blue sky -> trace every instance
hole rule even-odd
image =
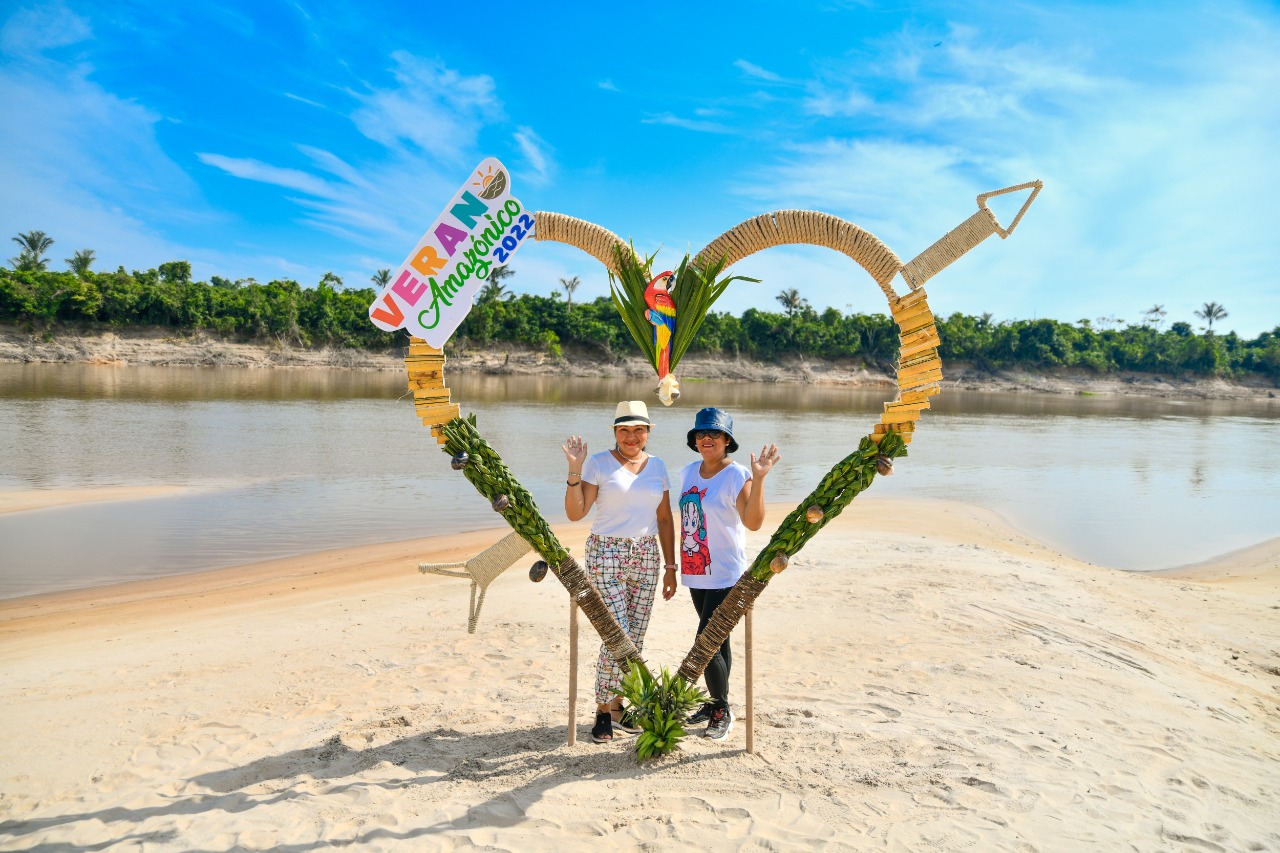
[[[188,258],[199,278],[292,278],[311,286],[328,270],[361,287],[376,268],[397,266],[477,162],[492,154],[512,169],[514,194],[528,207],[588,218],[673,263],[747,217],[784,207],[822,210],[862,225],[907,261],[974,212],[976,194],[1040,177],[1047,186],[1013,237],[989,239],[928,284],[934,310],[1022,318],[1137,320],[1152,304],[1164,305],[1171,323],[1212,299],[1231,312],[1220,327],[1251,336],[1280,324],[1280,157],[1280,5],[1254,2],[912,3],[649,3],[638,6],[523,4],[280,2],[66,2],[0,5],[0,235],[39,228],[55,238],[53,269],[80,247],[97,251],[97,269],[142,268]],[[834,251],[805,247],[764,251],[734,268],[764,282],[735,284],[717,307],[779,309],[776,293],[794,286],[817,308],[883,312],[883,297],[865,272]],[[569,246],[532,242],[515,258],[514,290],[549,294],[563,277],[580,276],[578,300],[608,293],[601,265]]]

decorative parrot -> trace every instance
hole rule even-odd
[[[651,280],[644,292],[644,301],[649,306],[644,315],[654,327],[654,347],[657,359],[656,369],[660,380],[670,374],[670,364],[676,320],[676,308],[670,293],[674,275],[671,271],[664,271]]]

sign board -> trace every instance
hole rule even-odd
[[[509,171],[495,158],[486,158],[456,194],[378,294],[368,313],[373,324],[388,332],[402,328],[437,348],[443,347],[470,310],[474,296],[493,270],[505,265],[532,232],[535,220],[511,194]]]

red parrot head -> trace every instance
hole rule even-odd
[[[647,289],[661,289],[670,292],[674,276],[673,272],[669,271],[664,271],[650,281]]]

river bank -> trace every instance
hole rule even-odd
[[[11,325],[0,325],[0,361],[31,363],[75,363],[99,365],[403,370],[403,353],[399,348],[377,351],[325,347],[307,348],[280,341],[239,341],[201,332],[185,335],[168,330],[135,329],[100,332],[32,333]],[[1097,374],[1081,370],[983,371],[966,364],[948,362],[943,386],[965,390],[1090,395],[1129,395],[1181,399],[1275,399],[1280,391],[1274,383],[1258,379],[1241,381],[1210,377],[1183,377],[1131,373]],[[560,356],[519,344],[500,343],[483,346],[449,345],[449,370],[497,375],[548,375],[574,377],[651,377],[652,368],[639,357],[609,357],[597,350],[566,348]],[[682,380],[701,380],[842,385],[892,389],[895,380],[889,371],[852,362],[800,357],[779,362],[758,362],[743,358],[689,354],[676,371]]]

